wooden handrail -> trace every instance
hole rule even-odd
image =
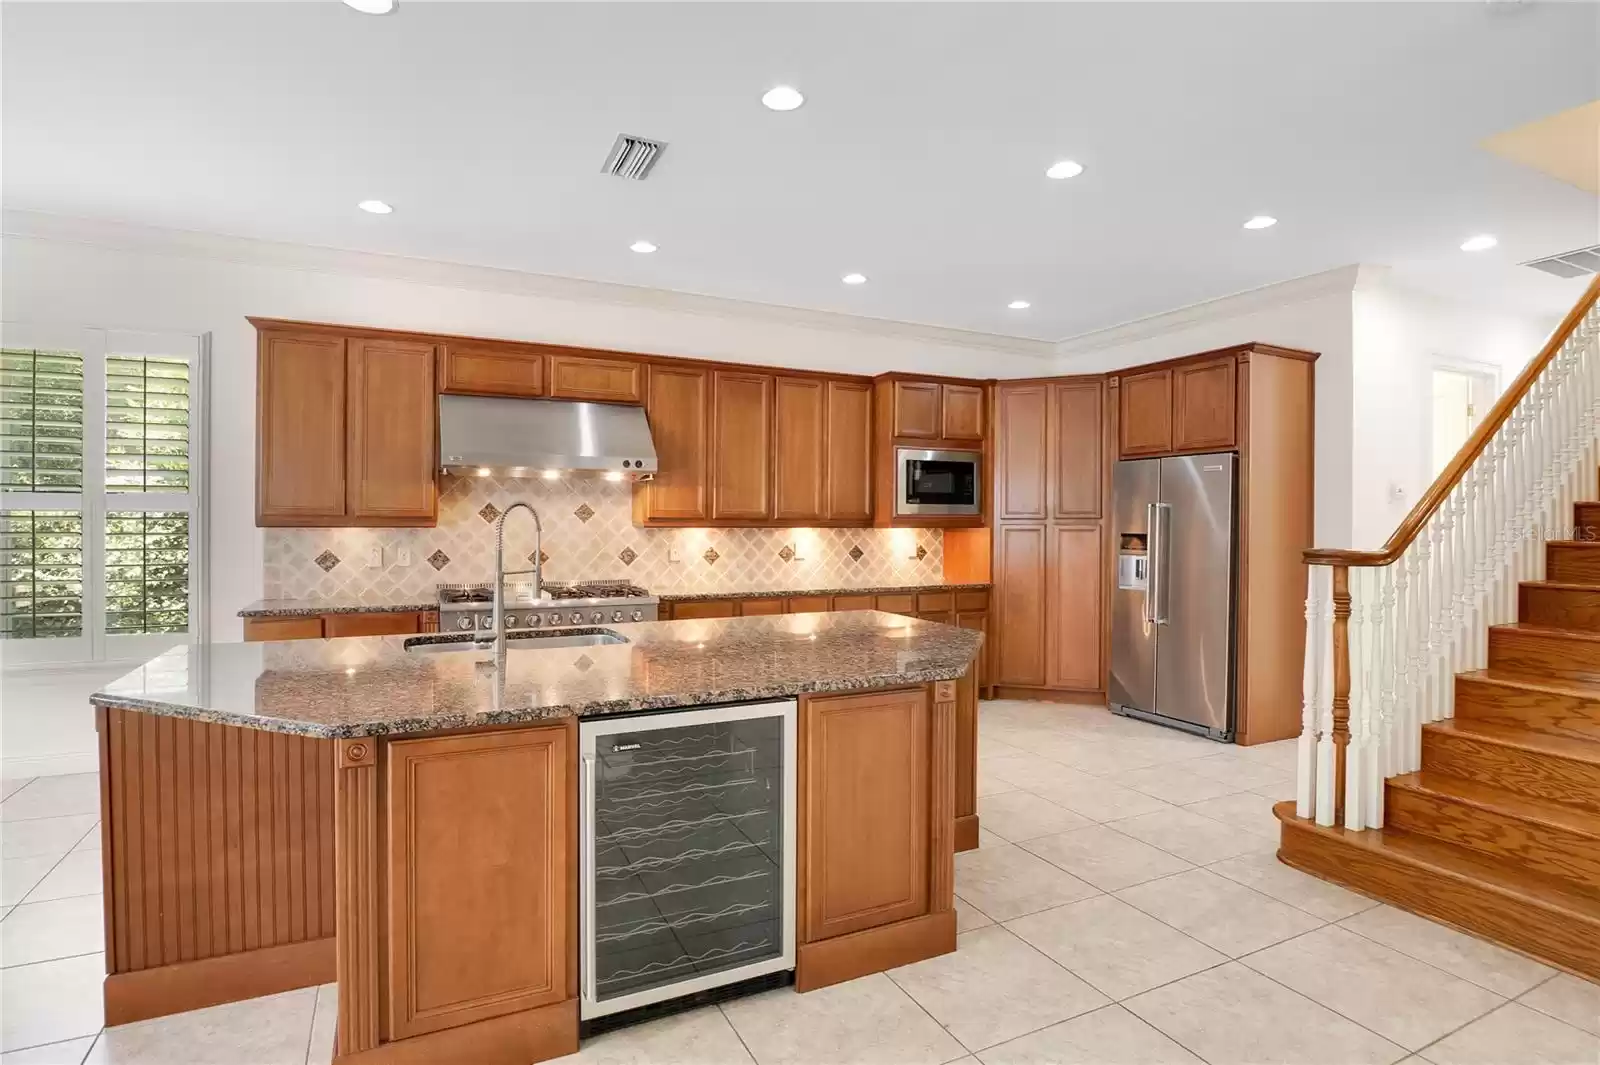
[[[1553,359],[1600,296],[1600,275],[1597,275],[1539,353],[1524,369],[1502,395],[1454,457],[1419,500],[1380,550],[1370,551],[1347,549],[1314,548],[1303,552],[1303,561],[1312,565],[1385,566],[1397,560],[1458,483],[1539,376]]]

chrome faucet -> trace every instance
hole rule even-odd
[[[495,564],[492,619],[496,662],[503,662],[506,655],[507,630],[504,621],[504,585],[506,577],[532,573],[534,577],[534,598],[542,598],[542,524],[536,510],[525,501],[517,501],[509,505],[500,515],[496,523]],[[504,568],[504,526],[511,512],[519,508],[526,509],[533,518],[536,528],[536,543],[532,568],[507,572]],[[479,641],[479,646],[484,646],[487,641]]]

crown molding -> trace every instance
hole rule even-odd
[[[1056,357],[1052,342],[944,327],[683,292],[401,256],[71,217],[30,211],[6,210],[0,217],[0,232],[4,237],[84,244],[124,251],[398,281],[461,289],[667,311],[707,317],[739,318],[807,328],[1030,356],[1045,361]]]
[[[1142,340],[1192,326],[1221,321],[1274,308],[1301,303],[1331,295],[1351,294],[1359,287],[1381,283],[1382,268],[1353,264],[1197,303],[1064,339],[1056,344],[1057,357],[1066,357]]]

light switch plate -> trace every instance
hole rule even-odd
[[[381,544],[375,544],[370,546],[367,553],[366,564],[368,568],[381,568],[383,564],[383,548]]]
[[[412,563],[411,551],[409,547],[401,546],[396,549],[396,564],[401,567],[409,567]]]
[[[667,561],[670,563],[677,563],[681,561],[679,549],[674,546],[669,546],[667,552]]]

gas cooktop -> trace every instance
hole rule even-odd
[[[657,620],[658,600],[645,589],[624,580],[601,581],[546,582],[538,594],[532,582],[509,583],[505,586],[504,619],[507,630]],[[437,585],[442,631],[492,630],[492,583]]]

